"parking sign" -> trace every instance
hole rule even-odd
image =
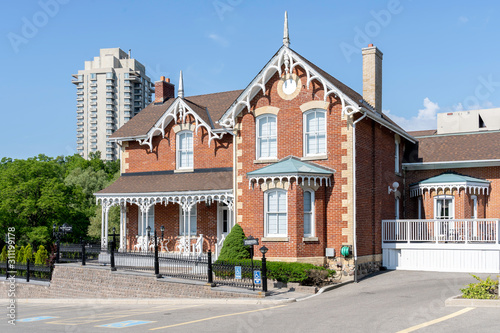
[[[242,267],[240,266],[235,266],[235,279],[242,279]]]
[[[261,284],[261,271],[256,271],[258,270],[254,271],[254,283],[257,284]]]

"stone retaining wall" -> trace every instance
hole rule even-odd
[[[109,267],[89,266],[82,266],[74,264],[55,265],[50,285],[35,282],[31,283],[16,282],[16,298],[22,299],[27,298],[170,298],[174,297],[193,298],[236,298],[247,297],[256,298],[265,296],[263,292],[249,292],[243,289],[239,292],[226,290],[222,287],[213,288],[203,282],[187,281],[178,282],[174,279],[164,278],[158,279],[150,274],[133,273],[120,271],[111,272]],[[7,292],[10,283],[3,279],[0,283],[0,298],[7,298]]]

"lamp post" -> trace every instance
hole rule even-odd
[[[155,259],[154,264],[155,274],[157,278],[160,278],[161,276],[159,272],[159,264],[158,251],[157,236],[157,232],[155,227],[154,232],[154,253]]]
[[[264,292],[267,292],[267,272],[266,259],[265,255],[268,251],[268,248],[265,246],[263,246],[259,249],[262,254],[262,287]]]
[[[72,232],[72,226],[69,225],[65,223],[61,226],[57,227],[55,223],[53,225],[53,235],[56,239],[56,263],[59,263],[60,257],[60,241],[61,239],[64,235]]]

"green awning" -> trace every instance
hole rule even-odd
[[[459,174],[452,172],[447,172],[440,175],[432,177],[410,185],[410,196],[413,197],[421,194],[426,190],[430,191],[432,190],[436,191],[440,189],[444,191],[448,190],[450,191],[463,189],[471,194],[479,194],[484,193],[488,194],[491,181]]]
[[[265,182],[269,180],[290,181],[293,177],[297,182],[302,181],[303,185],[307,181],[309,185],[313,181],[315,185],[319,181],[320,186],[323,180],[325,180],[325,184],[331,184],[330,178],[336,171],[332,169],[310,162],[303,161],[296,157],[292,156],[288,156],[278,162],[261,168],[247,173],[247,177],[249,178],[249,186],[253,182],[259,183],[261,179]]]

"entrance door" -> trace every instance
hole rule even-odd
[[[226,237],[229,232],[231,227],[230,226],[229,213],[228,206],[222,203],[219,203],[218,208],[218,217],[217,232],[217,236],[218,242],[224,234]]]

